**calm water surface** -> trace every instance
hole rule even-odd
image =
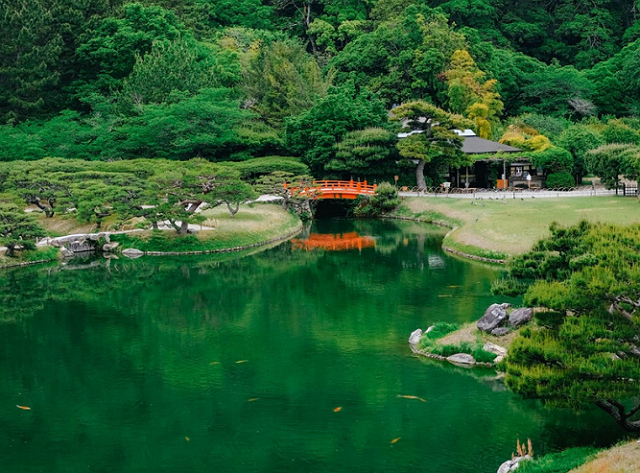
[[[308,241],[291,241],[256,254],[225,258],[116,260],[0,273],[0,472],[62,472],[340,472],[359,473],[441,472],[472,473],[493,472],[511,453],[517,439],[531,438],[536,451],[542,453],[576,445],[612,443],[621,433],[613,422],[598,412],[583,414],[548,409],[508,393],[491,370],[467,370],[412,356],[406,340],[411,331],[437,321],[464,322],[478,318],[494,299],[489,292],[490,282],[499,275],[495,269],[450,258],[440,251],[442,232],[426,226],[403,222],[317,221]],[[398,395],[418,396],[426,400],[406,399]]]

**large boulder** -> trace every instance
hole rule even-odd
[[[417,345],[420,341],[423,335],[423,331],[420,329],[416,329],[418,330],[413,331],[410,336],[409,339],[409,343],[413,345]]]
[[[532,318],[533,314],[533,310],[530,308],[520,308],[512,311],[509,317],[509,323],[512,327],[516,328],[529,322]]]
[[[493,304],[486,310],[484,315],[477,323],[477,328],[482,331],[486,332],[490,332],[501,324],[508,316],[507,309],[511,304],[505,303],[501,304]]]
[[[463,353],[459,353],[450,356],[446,358],[449,362],[454,364],[469,365],[473,365],[476,363],[475,359],[471,355]]]

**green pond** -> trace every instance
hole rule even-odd
[[[577,413],[551,409],[509,393],[491,369],[465,369],[413,355],[406,340],[413,330],[436,321],[463,322],[477,319],[495,299],[490,293],[490,282],[500,275],[500,269],[471,263],[445,255],[440,249],[443,233],[436,228],[409,222],[328,220],[319,222],[297,239],[253,254],[190,258],[97,259],[63,265],[0,272],[0,471],[4,473],[244,472],[421,472],[492,473],[512,454],[517,439],[531,439],[537,455],[577,445],[608,445],[622,436],[616,424],[598,411]]]

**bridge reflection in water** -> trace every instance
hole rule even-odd
[[[375,239],[367,236],[361,236],[356,232],[351,232],[340,234],[327,234],[311,233],[307,239],[295,239],[291,240],[292,244],[292,249],[297,250],[308,250],[323,249],[329,251],[342,251],[375,247]]]

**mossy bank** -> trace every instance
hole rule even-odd
[[[128,229],[129,233],[115,233],[122,228],[107,228],[111,242],[118,242],[116,253],[128,248],[135,248],[143,252],[153,254],[200,254],[239,251],[265,245],[288,238],[298,233],[302,228],[302,223],[296,215],[282,209],[280,205],[255,203],[243,206],[241,211],[232,218],[222,207],[205,211],[202,225],[195,225],[191,234],[179,235],[172,229],[162,230]],[[44,246],[35,251],[20,253],[15,257],[0,256],[0,268],[7,267],[24,266],[59,259],[59,248]],[[47,219],[43,218],[42,221],[51,236],[84,232],[89,233],[95,229],[72,225],[75,220],[61,218]],[[138,222],[138,226],[145,226],[143,222]]]
[[[634,198],[609,196],[565,198],[510,198],[500,199],[487,196],[481,200],[449,198],[417,197],[403,199],[402,204],[393,212],[389,214],[389,217],[411,219],[446,226],[452,229],[443,240],[443,248],[447,251],[458,255],[495,263],[505,263],[512,257],[530,251],[537,241],[550,235],[549,227],[554,221],[566,225],[573,225],[583,220],[624,225],[640,222],[640,203]]]

